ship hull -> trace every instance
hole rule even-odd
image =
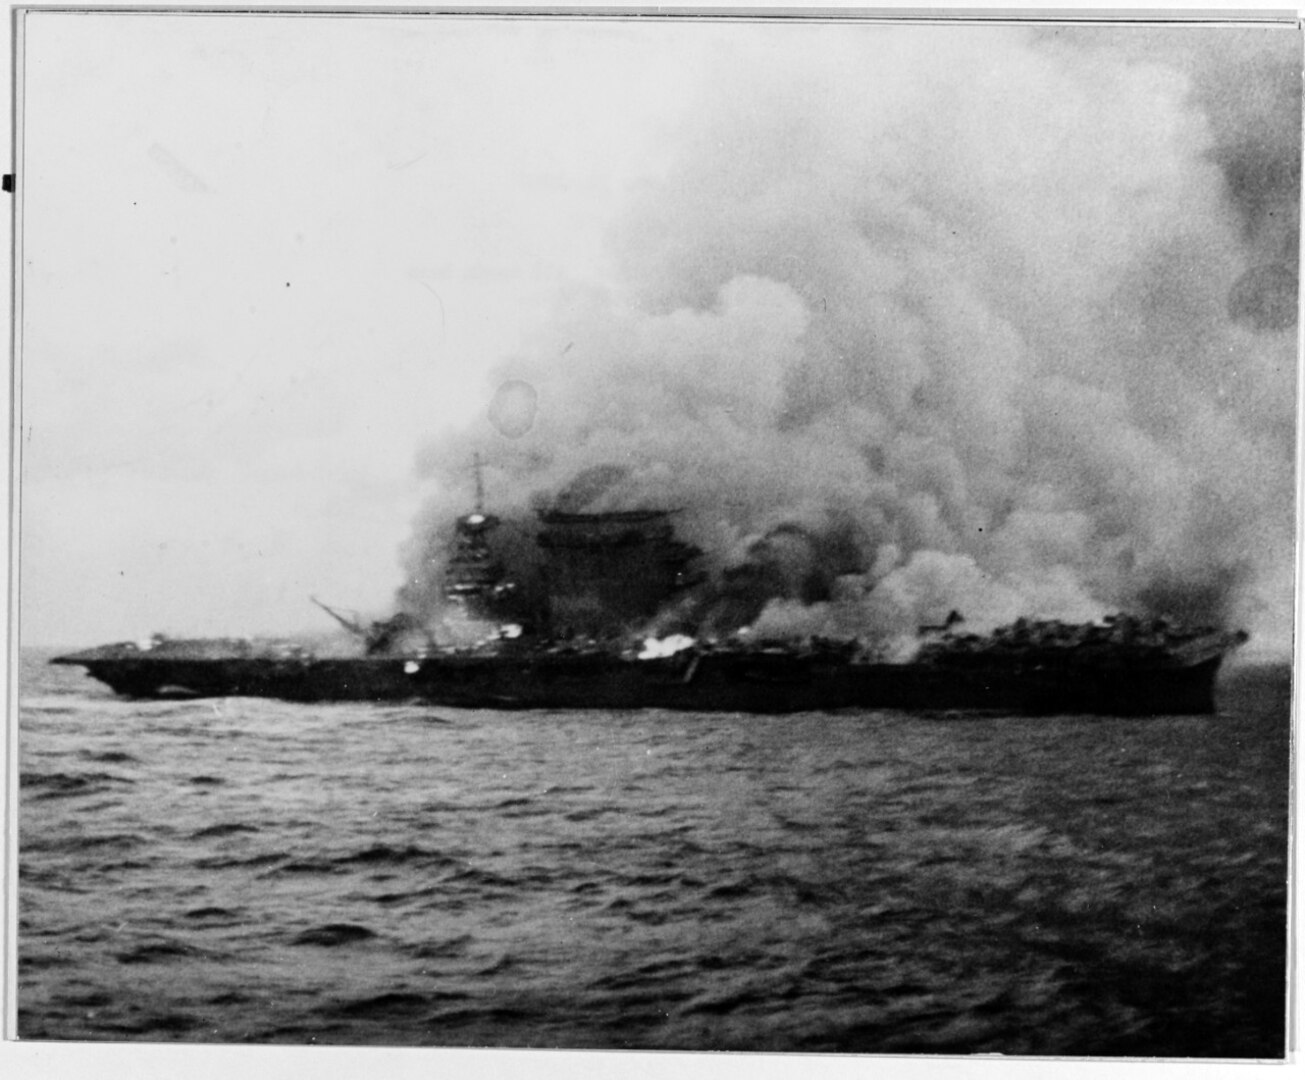
[[[781,713],[855,708],[1055,714],[1084,713],[1118,715],[1197,714],[1215,711],[1214,687],[1221,654],[1185,664],[1056,667],[1009,664],[957,667],[928,664],[860,664],[796,655],[706,653],[640,661],[604,654],[557,655],[323,658],[172,658],[141,653],[123,657],[60,657],[58,662],[80,665],[119,694],[135,698],[248,696],[299,702],[415,702],[454,707],[512,709],[666,709],[704,712]]]

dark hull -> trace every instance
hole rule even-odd
[[[797,655],[710,654],[633,662],[609,655],[442,656],[435,658],[374,657],[347,659],[177,658],[139,654],[123,657],[64,656],[56,662],[78,664],[120,694],[136,698],[249,696],[300,702],[419,702],[444,706],[511,709],[657,709],[770,713],[859,708],[923,710],[985,710],[1031,714],[1091,713],[1117,715],[1190,714],[1214,712],[1214,685],[1222,654],[1185,665],[1041,666],[1001,663],[962,667],[927,664],[856,664]]]

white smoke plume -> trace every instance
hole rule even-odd
[[[1086,619],[1119,609],[1246,626],[1287,645],[1292,601],[1300,94],[1299,36],[1272,31],[1055,31],[935,27],[804,29],[820,46],[790,57],[781,30],[723,63],[707,98],[685,120],[671,171],[636,194],[612,237],[622,280],[561,297],[555,319],[497,372],[485,418],[427,447],[422,465],[438,489],[408,545],[404,606],[432,607],[450,520],[465,509],[472,453],[483,453],[496,512],[519,523],[508,541],[528,560],[531,510],[564,494],[590,509],[675,508],[681,536],[704,550],[714,585],[688,602],[694,619],[753,620],[769,632],[892,633],[961,609],[972,627],[1027,616]]]

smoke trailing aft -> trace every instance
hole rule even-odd
[[[1285,643],[1290,625],[1294,517],[1295,337],[1300,73],[1294,34],[1263,31],[1202,40],[1156,35],[1131,48],[1127,28],[1078,37],[993,27],[904,28],[805,27],[762,37],[724,57],[679,129],[671,165],[636,192],[611,234],[615,281],[575,287],[558,300],[555,316],[494,374],[484,417],[435,441],[421,456],[434,491],[406,552],[405,609],[433,611],[453,517],[466,510],[472,455],[482,453],[495,511],[526,567],[535,511],[560,500],[571,510],[675,508],[678,533],[702,549],[707,582],[659,616],[658,632],[726,632],[745,624],[770,634],[896,635],[960,610],[975,629],[1026,616],[1084,620],[1118,609],[1247,627]]]

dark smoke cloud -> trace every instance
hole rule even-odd
[[[675,616],[796,633],[901,633],[959,608],[976,627],[1026,615],[1089,619],[1116,607],[1245,624],[1285,644],[1290,626],[1294,524],[1295,255],[1298,245],[1300,74],[1298,37],[1273,31],[1095,29],[1040,34],[1002,28],[820,27],[764,34],[724,58],[701,106],[685,118],[673,169],[637,196],[611,237],[622,280],[561,297],[555,320],[498,371],[495,382],[529,386],[533,424],[513,438],[487,420],[432,444],[422,460],[439,489],[409,545],[407,605],[430,607],[451,517],[465,506],[471,454],[484,453],[496,506],[528,535],[532,509],[559,496],[586,509],[677,508],[684,538],[704,549],[713,584],[683,603]]]

